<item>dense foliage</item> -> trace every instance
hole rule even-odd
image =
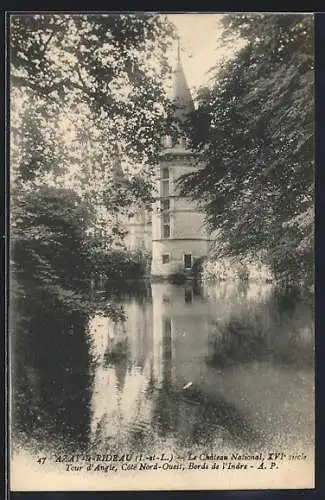
[[[47,113],[51,102],[56,119],[59,111],[65,112],[66,118],[72,113],[73,120],[81,112],[90,113],[95,122],[97,134],[106,134],[106,153],[113,150],[117,142],[123,146],[124,152],[138,161],[145,157],[146,161],[155,161],[161,134],[163,106],[167,102],[162,83],[168,72],[166,50],[171,39],[172,31],[170,24],[161,16],[145,14],[121,15],[52,15],[12,16],[11,21],[10,39],[11,45],[12,87],[27,88],[46,101]],[[87,129],[82,128],[79,132],[85,135],[79,140],[84,140],[91,134],[89,121]]]
[[[217,236],[216,254],[229,256],[260,255],[271,266],[277,278],[288,280],[312,279],[313,263],[313,186],[314,181],[313,154],[314,113],[313,82],[314,57],[313,52],[313,17],[308,15],[288,14],[238,14],[224,16],[224,37],[242,37],[245,42],[233,59],[219,67],[212,68],[213,82],[210,88],[201,88],[198,109],[193,115],[189,129],[192,144],[205,168],[183,179],[183,191],[190,194],[203,203],[210,226]]]
[[[164,17],[150,14],[106,15],[41,15],[12,15],[10,27],[11,99],[11,214],[13,275],[31,290],[39,288],[65,300],[76,289],[83,289],[92,272],[97,270],[104,257],[108,258],[113,249],[122,245],[125,232],[124,222],[138,202],[150,203],[152,192],[152,167],[156,161],[166,113],[169,105],[165,92],[164,82],[169,76],[166,51],[173,38],[173,30]]]
[[[12,208],[12,219],[11,232],[12,252],[11,257],[19,265],[19,273],[26,280],[40,286],[63,282],[71,286],[74,281],[82,282],[87,276],[87,272],[89,268],[86,233],[88,218],[88,213],[85,206],[74,191],[70,190],[42,186],[34,192],[29,192],[24,197],[17,196]]]

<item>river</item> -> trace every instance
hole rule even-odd
[[[289,449],[293,452],[312,448],[314,439],[314,350],[313,301],[308,295],[278,292],[272,285],[223,283],[202,286],[196,284],[174,285],[166,283],[140,283],[126,291],[101,293],[98,297],[124,309],[126,320],[116,322],[99,312],[91,315],[84,312],[67,315],[49,308],[46,314],[42,312],[44,304],[30,315],[17,310],[21,327],[12,333],[12,437],[15,445],[32,449],[82,451],[93,449],[106,451],[131,452],[135,450],[176,449],[180,452],[189,449],[250,451],[254,453],[262,449]]]

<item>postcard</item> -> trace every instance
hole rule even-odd
[[[314,374],[314,16],[300,13],[167,13],[159,12],[55,13],[13,12],[8,16],[10,84],[10,251],[9,286],[10,485],[11,491],[225,490],[314,488],[314,455],[315,451]]]

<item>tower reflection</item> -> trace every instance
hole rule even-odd
[[[209,304],[204,299],[203,290],[196,289],[196,296],[193,292],[193,287],[188,285],[183,287],[166,283],[157,283],[152,285],[153,323],[153,371],[158,386],[163,385],[168,386],[172,385],[176,388],[180,388],[197,376],[200,367],[192,365],[191,360],[196,359],[198,355],[205,356],[209,321]]]
[[[94,360],[94,377],[92,401],[92,420],[91,429],[94,442],[106,442],[113,439],[118,444],[132,437],[136,440],[143,440],[143,430],[149,437],[153,430],[161,436],[173,432],[182,426],[182,404],[183,388],[189,383],[198,383],[200,367],[194,363],[199,355],[204,364],[208,331],[208,303],[197,288],[194,294],[191,286],[182,287],[165,283],[152,284],[151,293],[145,300],[131,299],[123,302],[127,318],[126,324],[115,324],[108,318],[94,318],[90,325],[91,344]],[[128,347],[124,356],[112,357],[110,353],[116,337],[121,337],[121,331],[125,333]]]
[[[263,445],[263,428],[268,425],[270,437],[278,433],[276,413],[282,412],[282,420],[287,419],[281,401],[288,398],[287,405],[295,405],[294,391],[281,393],[285,384],[296,387],[289,370],[298,370],[304,378],[304,371],[309,370],[310,345],[312,336],[309,330],[310,320],[309,315],[301,316],[301,306],[287,316],[279,307],[279,299],[272,296],[270,289],[257,290],[248,287],[244,292],[228,283],[203,288],[189,284],[182,286],[165,283],[153,283],[144,296],[120,297],[127,316],[126,323],[114,325],[109,318],[99,318],[90,325],[90,337],[94,360],[91,408],[91,433],[93,442],[127,450],[151,448],[156,445],[171,443],[180,448],[194,445],[219,446],[221,442],[236,448],[238,444],[247,450],[248,446]],[[111,350],[117,337],[127,346],[121,356],[111,356]],[[272,395],[272,403],[255,390],[257,383]],[[278,406],[275,413],[272,406],[276,400]],[[268,419],[273,412],[273,420]],[[292,327],[288,329],[288,320]]]

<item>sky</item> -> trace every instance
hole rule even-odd
[[[181,57],[184,70],[188,83],[194,97],[196,89],[201,85],[207,83],[209,77],[207,74],[208,70],[223,58],[229,56],[229,46],[226,50],[221,40],[222,28],[221,21],[223,14],[204,14],[189,13],[185,14],[171,14],[166,16],[176,27],[179,33],[181,48]],[[176,49],[172,59],[176,60]]]

